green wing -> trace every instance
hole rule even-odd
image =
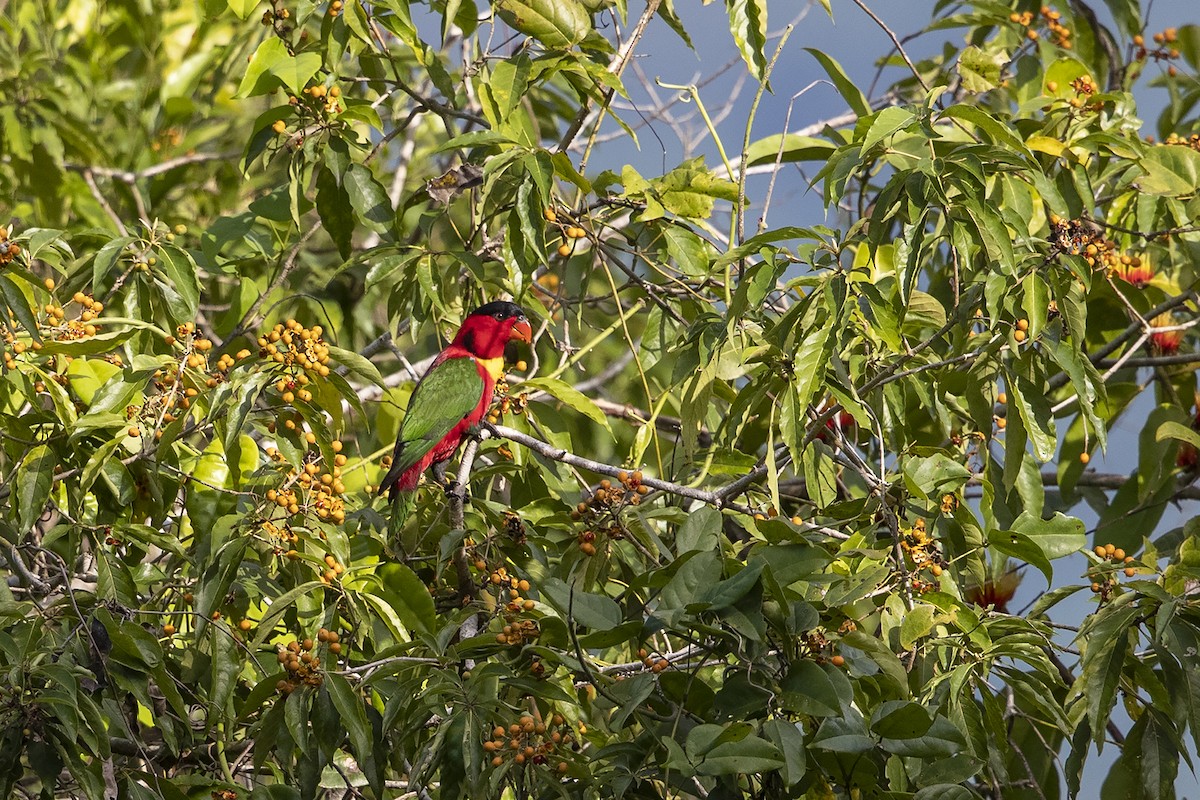
[[[479,404],[485,384],[473,357],[450,359],[435,366],[420,381],[414,391],[399,430],[397,448],[390,473],[398,476],[414,465]]]

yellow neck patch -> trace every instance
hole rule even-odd
[[[476,362],[483,367],[494,380],[498,381],[504,373],[503,356],[491,359],[485,359],[475,358]]]

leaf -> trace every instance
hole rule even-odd
[[[161,257],[159,265],[170,282],[171,286],[183,300],[182,317],[174,322],[184,322],[194,320],[199,306],[200,290],[199,269],[188,252],[172,246],[164,246],[157,251]]]
[[[342,723],[348,732],[356,758],[361,762],[373,751],[373,738],[364,707],[364,700],[357,694],[344,677],[335,673],[326,673],[324,685],[328,687],[330,696]]]
[[[1075,554],[1086,546],[1085,526],[1080,519],[1056,512],[1048,519],[1043,519],[1040,513],[1027,511],[1020,514],[1012,526],[1013,530],[1023,533],[1030,537],[1050,561]]]
[[[1014,152],[1031,158],[1031,155],[1020,137],[1015,134],[1010,126],[1002,122],[981,108],[974,105],[958,104],[949,107],[943,112],[942,116],[967,122],[986,135],[994,143],[1008,147]]]
[[[752,734],[737,741],[721,743],[705,754],[703,759],[697,768],[698,773],[704,775],[724,775],[766,772],[783,767],[785,762],[783,756],[775,746],[768,741]]]
[[[501,60],[494,64],[487,84],[496,106],[496,110],[501,120],[507,117],[519,104],[527,89],[528,85],[531,62],[528,56],[523,53],[513,58]]]
[[[1085,645],[1078,682],[1085,695],[1087,712],[1091,725],[1093,740],[1100,751],[1107,737],[1106,726],[1114,705],[1125,657],[1130,645],[1130,634],[1135,618],[1142,612],[1138,607],[1128,605],[1120,607],[1108,607],[1100,612],[1093,623],[1081,629],[1078,641]]]
[[[862,651],[873,660],[883,673],[894,681],[898,689],[905,691],[908,685],[907,674],[899,659],[893,651],[882,641],[861,631],[854,631],[842,637],[842,642],[846,645]]]
[[[986,92],[996,88],[1000,83],[1002,65],[1009,60],[1007,52],[989,53],[971,44],[962,50],[957,66],[957,70],[962,79],[962,87],[967,92],[975,94]]]
[[[242,20],[248,19],[258,5],[258,0],[226,0],[228,8]]]
[[[872,715],[871,731],[883,738],[902,739],[916,738],[925,735],[931,727],[934,721],[929,712],[923,705],[910,701],[894,700],[884,702],[877,707]]]
[[[550,49],[568,49],[583,41],[592,30],[592,22],[589,14],[578,0],[496,0],[493,7],[502,20],[516,30],[536,39]]]
[[[916,642],[930,633],[934,626],[934,620],[935,608],[928,604],[917,604],[909,613],[905,614],[901,622],[900,639],[900,646],[905,650],[910,650]]]
[[[914,122],[916,118],[914,113],[906,108],[896,107],[889,107],[878,112],[864,136],[861,146],[860,157],[865,157],[874,145]]]
[[[22,536],[32,528],[42,513],[49,498],[53,482],[53,473],[55,460],[48,446],[44,445],[37,445],[31,448],[19,467],[16,478],[16,497],[19,510],[18,523]]]
[[[850,80],[838,62],[820,50],[813,48],[805,48],[806,51],[816,58],[852,111],[860,117],[865,117],[871,114],[870,104],[864,93]]]
[[[385,385],[383,377],[376,366],[368,359],[356,352],[329,345],[328,348],[330,357],[347,368],[351,374],[361,379],[381,387]]]
[[[1140,161],[1140,165],[1147,174],[1136,182],[1142,191],[1154,195],[1175,197],[1195,194],[1200,187],[1200,153],[1186,146],[1169,145],[1150,146]]]
[[[362,223],[378,233],[386,233],[390,231],[395,221],[395,214],[386,191],[368,168],[360,164],[354,163],[348,169],[343,184],[351,206]]]
[[[1053,569],[1047,557],[1038,544],[1029,536],[1023,533],[1015,531],[996,531],[988,534],[988,544],[1000,552],[1036,567],[1043,573],[1047,580],[1048,584],[1053,584]]]
[[[1174,421],[1165,421],[1158,428],[1155,435],[1155,440],[1160,442],[1169,439],[1175,439],[1186,443],[1200,450],[1200,433],[1187,426]]]
[[[543,594],[559,612],[583,626],[597,630],[602,630],[615,627],[621,623],[622,617],[621,610],[615,601],[605,596],[587,593],[575,588],[556,578],[545,578],[540,585]]]
[[[349,259],[351,252],[351,241],[355,223],[350,198],[345,188],[338,183],[333,173],[326,167],[319,168],[316,184],[316,207],[323,226],[335,243],[342,258]]]
[[[314,52],[305,52],[295,56],[288,53],[286,46],[279,37],[269,36],[261,43],[251,58],[235,96],[241,98],[269,93],[281,83],[292,95],[300,95],[305,86],[321,67],[322,61],[321,56]]]
[[[522,390],[539,390],[544,391],[573,409],[583,414],[596,423],[601,425],[611,433],[611,428],[603,411],[588,397],[563,381],[551,378],[533,378],[520,384]]]
[[[405,625],[411,629],[432,633],[436,630],[437,624],[436,610],[433,599],[424,583],[408,566],[397,563],[386,563],[377,568],[377,574],[386,590],[385,597],[391,604]]]
[[[737,186],[730,181],[717,177],[706,168],[701,158],[686,161],[650,185],[667,211],[682,217],[692,219],[706,219],[711,216],[716,199],[737,200]]]
[[[1054,456],[1057,446],[1056,426],[1049,402],[1044,391],[1021,376],[1016,376],[1015,380],[1008,380],[1009,398],[1011,406],[1016,408],[1021,415],[1034,448],[1034,453],[1038,460],[1044,463],[1050,461]],[[1021,455],[1016,453],[1008,453],[1009,457]]]
[[[775,163],[777,159],[782,163],[805,161],[826,161],[837,147],[828,141],[809,136],[788,133],[771,135],[754,142],[746,149],[744,165],[751,166],[768,163]]]
[[[765,0],[726,0],[731,32],[742,56],[752,76],[759,81],[763,81],[766,65],[767,6]]]

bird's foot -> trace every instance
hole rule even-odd
[[[460,483],[456,480],[452,481],[448,480],[443,483],[444,491],[447,497],[458,499],[464,503],[469,502],[471,496],[468,487]]]

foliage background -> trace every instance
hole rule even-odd
[[[1093,748],[1119,754],[1102,779],[1104,796],[1172,796],[1196,723],[1194,534],[1161,513],[1194,493],[1193,333],[1197,153],[1144,140],[1195,133],[1197,29],[1115,0],[1095,28],[1082,4],[1057,9],[1075,38],[1069,51],[1031,5],[1035,41],[1008,5],[933,6],[934,35],[906,44],[919,77],[893,54],[877,86],[859,76],[861,53],[804,52],[807,17],[781,54],[752,130],[734,88],[752,98],[780,39],[766,36],[766,5],[748,0],[704,9],[498,2],[502,19],[466,3],[274,7],[249,4],[19,3],[4,21],[3,181],[13,223],[0,289],[9,312],[3,384],[4,615],[0,766],[13,793],[139,796],[471,794],[1038,797],[1076,791]],[[498,417],[512,443],[484,442],[473,465],[470,503],[426,489],[401,536],[388,538],[385,506],[370,494],[414,376],[469,307],[505,292],[544,323]],[[797,59],[832,82],[852,115],[807,113],[811,90],[788,113]],[[655,71],[626,54],[657,50],[672,27],[690,32],[705,60]],[[1113,425],[1139,430],[1138,453],[1100,473],[1083,469]],[[1055,587],[1028,609],[996,602],[1011,568]],[[813,176],[830,215],[785,201]],[[1079,551],[1109,541],[1135,559],[1129,567]],[[724,68],[709,68],[717,37],[739,48]],[[288,321],[297,350],[258,337]],[[1168,99],[1156,122],[1141,123],[1146,95]],[[1085,258],[1097,238],[1111,241],[1116,262]],[[781,140],[773,135],[837,115],[842,119]],[[743,206],[736,164],[751,164]],[[1151,34],[1177,28],[1160,50]]]

